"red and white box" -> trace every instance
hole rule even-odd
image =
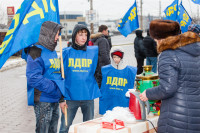
[[[124,122],[120,120],[114,119],[114,121],[112,122],[103,122],[101,123],[102,127],[103,128],[115,130],[117,130],[121,129],[125,127]]]

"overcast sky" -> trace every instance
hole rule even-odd
[[[131,6],[135,1],[136,0],[93,0],[93,4],[95,11],[96,9],[99,15],[99,19],[119,19],[123,17],[126,12]],[[81,11],[85,16],[85,10],[88,10],[90,7],[88,0],[58,0],[59,2],[59,10],[62,11]],[[147,14],[159,16],[159,1],[161,1],[161,9],[162,15],[165,8],[175,0],[142,0],[143,1],[143,15],[149,15]],[[6,13],[6,7],[9,6],[15,6],[15,13],[19,7],[23,1],[24,0],[0,0],[0,16],[2,13]],[[183,1],[183,5],[186,9],[190,15],[192,17],[197,16],[197,7],[199,6],[190,1],[192,0],[181,0]],[[138,4],[138,11],[140,10],[140,0],[137,0]],[[137,13],[141,14],[140,13],[140,12]]]

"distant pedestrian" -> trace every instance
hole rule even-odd
[[[99,51],[98,52],[98,64],[97,68],[96,77],[99,87],[101,86],[102,77],[101,72],[101,67],[106,65],[110,64],[110,58],[109,54],[110,52],[110,48],[109,43],[105,36],[106,35],[108,35],[108,27],[105,25],[101,25],[100,27],[99,25],[99,30],[98,30],[99,32],[95,34],[93,34],[90,36],[91,40],[94,44],[94,46],[98,46]]]
[[[27,60],[27,65],[26,72],[28,88],[28,101],[29,105],[34,105],[34,109],[36,118],[36,133],[57,133],[57,128],[59,116],[59,101],[61,97],[61,92],[59,88],[65,86],[60,86],[62,82],[61,78],[60,69],[60,61],[57,56],[55,49],[60,31],[62,27],[58,24],[50,21],[45,21],[42,25],[40,30],[39,41],[31,47],[29,48]]]
[[[89,41],[90,33],[88,29],[85,25],[79,24],[77,24],[74,28],[72,35],[72,47],[68,47],[63,49],[63,59],[65,75],[65,89],[69,96],[65,98],[66,102],[59,103],[63,111],[64,106],[68,106],[67,113],[67,127],[65,124],[64,112],[62,111],[60,133],[68,133],[69,127],[71,126],[74,119],[77,113],[78,108],[80,107],[83,115],[83,121],[87,121],[93,119],[94,117],[94,99],[100,97],[101,95],[97,82],[95,78],[95,72],[97,68],[98,58],[98,47],[96,46],[87,46]]]
[[[134,45],[135,55],[137,62],[137,75],[142,73],[143,71],[144,60],[146,56],[145,55],[145,49],[143,43],[144,36],[143,38],[142,33],[144,31],[140,30],[136,30],[135,33],[136,33],[136,37],[134,41]]]
[[[102,95],[99,100],[99,113],[103,115],[104,114],[105,114],[107,110],[111,110],[115,107],[119,106],[120,107],[128,107],[129,105],[129,98],[125,96],[126,92],[134,87],[134,83],[137,70],[137,68],[136,67],[128,66],[124,61],[124,54],[125,54],[122,48],[123,47],[116,46],[112,48],[110,53],[111,57],[111,64],[102,67],[102,75],[103,77],[101,86],[100,90],[102,94]]]
[[[158,133],[200,133],[200,37],[195,33],[190,31],[180,34],[180,27],[179,23],[174,21],[168,20],[153,20],[150,24],[150,35],[156,40],[157,44],[157,49],[160,54],[158,64],[159,84],[161,85],[146,90],[140,95],[140,99],[144,101],[151,100],[162,100],[159,119],[158,122]]]
[[[191,31],[199,35],[200,35],[200,25],[196,24],[191,24],[190,26],[189,24],[188,31]]]
[[[144,36],[143,43],[145,50],[146,61],[146,65],[152,65],[153,67],[152,66],[152,70],[155,74],[157,71],[157,57],[158,55],[156,47],[156,42],[150,37],[149,30],[147,30],[147,35],[145,38]]]

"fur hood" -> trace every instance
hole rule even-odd
[[[93,39],[98,38],[103,36],[103,33],[99,32],[95,34],[91,34],[90,39]]]
[[[200,42],[200,38],[196,33],[192,32],[188,31],[190,32],[186,32],[182,34],[174,36],[170,36],[164,39],[163,38],[158,46],[157,44],[157,49],[158,53],[160,53],[166,50],[170,49],[174,50],[183,46],[187,46],[186,45],[198,42]]]

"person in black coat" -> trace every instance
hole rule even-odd
[[[159,54],[158,68],[158,72],[160,80],[159,83],[161,85],[148,89],[141,94],[140,93],[140,98],[142,101],[153,100],[162,100],[159,120],[158,121],[158,133],[200,133],[200,68],[200,37],[196,33],[189,31],[179,35],[180,31],[180,27],[179,23],[174,21],[168,20],[153,20],[150,24],[150,34],[157,42],[157,49]]]
[[[143,68],[142,66],[144,65],[145,53],[145,49],[143,44],[143,40],[144,36],[143,38],[142,33],[143,31],[141,30],[136,30],[136,37],[134,41],[134,45],[135,55],[137,62],[137,75],[142,73],[143,72]]]
[[[108,29],[108,33],[109,34],[105,35],[105,37],[108,41],[110,49],[111,51],[112,45],[111,36],[109,35],[110,31]]]
[[[99,28],[99,32],[95,34],[92,34],[90,37],[91,41],[94,43],[94,46],[98,46],[99,50],[98,57],[98,63],[95,75],[95,77],[100,88],[101,86],[102,76],[101,71],[101,67],[106,65],[110,64],[110,48],[109,43],[105,36],[106,34],[107,36],[108,31],[108,27],[104,25],[101,25]]]
[[[195,33],[199,35],[200,35],[200,25],[196,24],[192,24],[188,26],[188,31],[190,31]]]
[[[156,42],[150,37],[149,30],[147,30],[147,36],[144,38],[143,43],[145,49],[146,61],[146,65],[150,65],[154,66],[152,68],[152,70],[155,74],[157,71],[157,56],[158,56],[156,48]]]

